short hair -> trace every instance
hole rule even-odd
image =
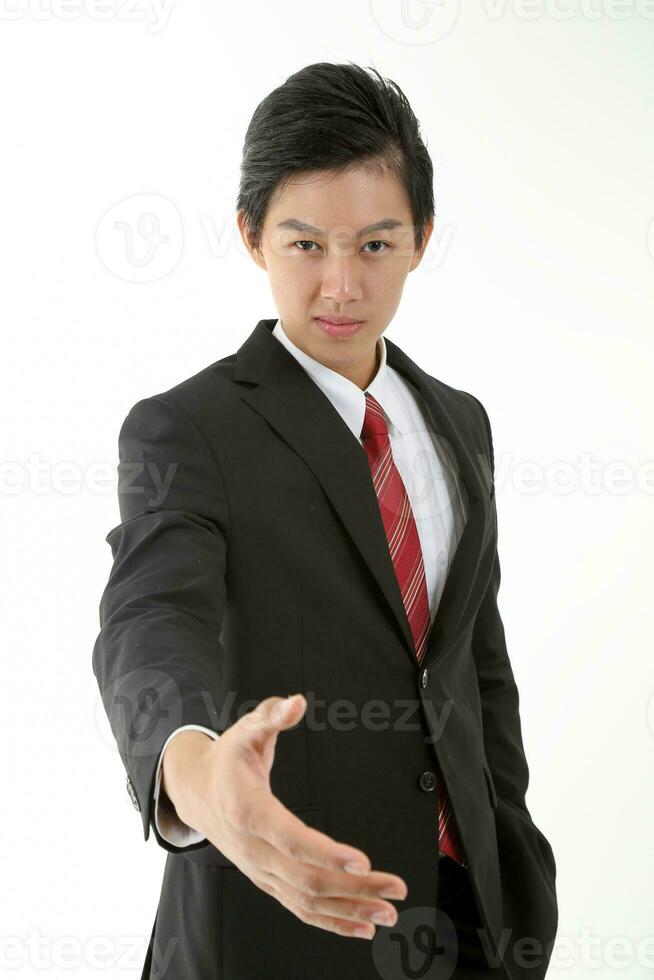
[[[338,64],[319,62],[303,67],[266,96],[256,107],[245,135],[236,208],[243,211],[244,229],[253,247],[259,247],[266,211],[294,175],[321,170],[343,171],[356,166],[371,168],[380,172],[385,165],[397,176],[406,193],[412,214],[415,248],[421,250],[426,224],[434,217],[433,165],[420,133],[420,126],[404,93],[394,81],[383,78],[375,68],[364,68],[352,62]]]

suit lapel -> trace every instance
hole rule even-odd
[[[484,445],[476,428],[472,425],[461,393],[432,378],[417,365],[396,345],[386,338],[387,362],[413,384],[422,396],[429,430],[446,438],[452,447],[468,497],[468,516],[451,563],[445,584],[433,622],[425,654],[425,663],[440,650],[444,651],[452,646],[468,623],[467,610],[471,608],[478,593],[484,589],[491,571],[489,566],[486,576],[478,574],[492,515],[491,493],[493,488],[493,479]]]
[[[241,399],[262,416],[312,470],[381,591],[398,628],[412,664],[416,665],[414,644],[390,554],[365,452],[343,419],[289,351],[271,335],[277,319],[263,319],[258,324],[238,351],[234,377],[236,381],[257,383],[243,392]],[[474,582],[490,512],[489,479],[483,468],[484,457],[473,455],[474,434],[469,428],[453,392],[427,375],[394,344],[386,339],[388,364],[400,372],[417,389],[424,400],[430,429],[446,437],[454,450],[468,495],[469,513],[433,623],[424,663],[438,644],[450,646],[456,638]]]

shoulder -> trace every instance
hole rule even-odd
[[[126,419],[135,418],[156,420],[167,419],[182,426],[191,424],[203,431],[209,421],[231,417],[235,406],[239,400],[238,386],[233,381],[233,372],[237,354],[230,354],[208,365],[192,375],[163,390],[142,396],[131,406]]]
[[[481,437],[486,443],[488,453],[492,466],[494,457],[491,423],[485,406],[477,396],[466,390],[454,388],[441,380],[429,375],[430,382],[435,385],[438,392],[445,404],[449,405],[459,418],[474,431],[481,433]]]
[[[152,396],[171,405],[192,416],[202,416],[208,409],[215,412],[222,402],[234,396],[238,386],[234,384],[233,373],[237,355],[233,353],[209,365],[165,390]]]

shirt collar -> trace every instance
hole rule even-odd
[[[284,329],[280,318],[271,332],[296,359],[315,383],[320,388],[342,417],[358,440],[361,436],[366,408],[365,393],[360,387],[342,375],[313,358],[291,341]],[[394,390],[386,357],[386,345],[383,335],[378,338],[378,348],[380,356],[377,372],[365,390],[376,399],[382,408],[387,420],[401,435],[406,426],[401,407]]]

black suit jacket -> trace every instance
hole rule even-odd
[[[557,927],[556,870],[552,849],[525,806],[529,774],[522,741],[519,702],[497,603],[500,582],[491,426],[478,399],[429,375],[387,338],[387,361],[418,390],[427,407],[426,425],[451,442],[468,492],[469,515],[442,594],[423,663],[419,668],[365,453],[331,403],[271,332],[277,319],[262,319],[238,350],[163,393],[142,399],[129,412],[119,433],[120,523],[107,534],[114,562],[100,605],[100,630],[93,652],[93,667],[128,776],[128,791],[141,814],[145,840],[154,826],[152,797],[156,763],[166,737],[181,724],[198,723],[222,732],[263,698],[302,691],[309,704],[304,720],[279,736],[270,782],[274,793],[307,823],[368,853],[374,869],[397,873],[409,886],[396,928],[379,930],[373,942],[343,937],[304,923],[254,884],[208,841],[180,849],[155,836],[168,852],[162,890],[142,977],[158,976],[170,953],[166,978],[369,978],[438,975],[438,956],[430,966],[421,952],[423,931],[435,928],[438,867],[437,794],[444,778],[458,823],[482,922],[493,944],[506,950],[505,965],[512,980],[544,977]],[[424,962],[423,972],[407,973],[399,966],[402,946],[413,949],[411,965]],[[516,942],[532,939],[526,958],[518,960]],[[437,774],[435,792],[428,789],[423,773]]]

